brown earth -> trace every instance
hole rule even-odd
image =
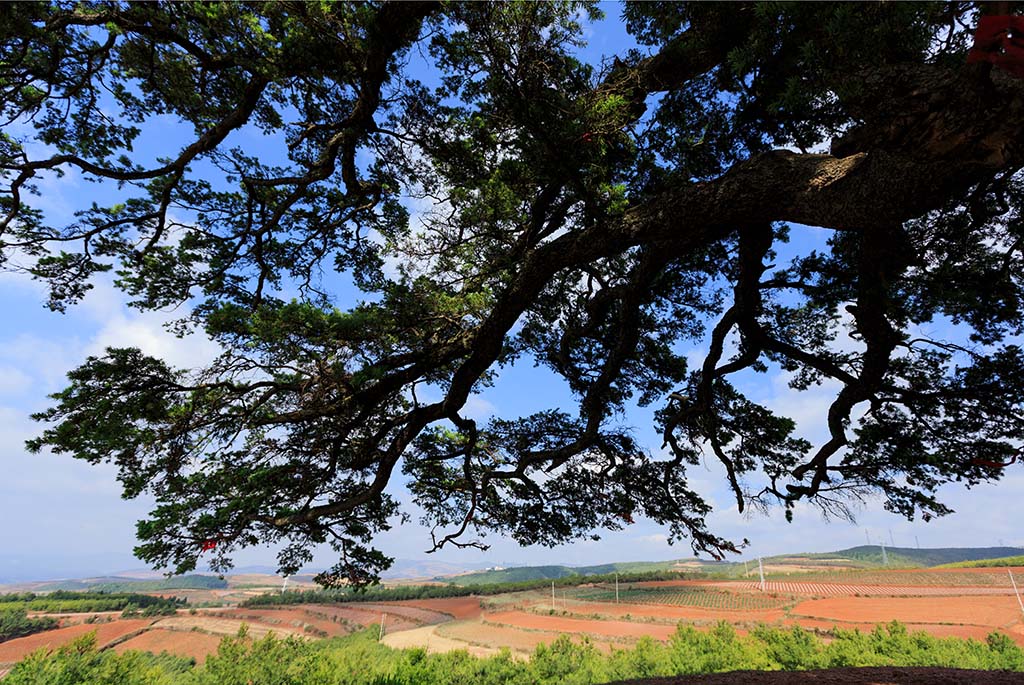
[[[436,626],[428,641],[422,641],[414,645],[418,646],[432,648],[436,651],[451,651],[464,648],[468,645],[488,650],[490,654],[497,653],[502,647],[524,655],[531,654],[540,644],[550,644],[564,634],[554,631],[515,628],[507,625],[495,625],[479,621],[460,621]],[[608,652],[614,644],[623,647],[616,641],[595,639],[590,642],[600,650]],[[447,639],[452,645],[438,644],[432,641],[436,638]],[[570,634],[574,641],[579,642],[585,639],[582,635]],[[405,634],[399,633],[394,638],[398,639]],[[409,631],[409,636],[413,637],[414,631]],[[385,637],[385,643],[391,644]]]
[[[426,624],[436,624],[451,620],[452,616],[446,613],[412,605],[402,602],[390,602],[388,603],[359,603],[352,605],[357,609],[370,612],[379,618],[381,614],[386,614],[388,619],[400,618],[405,621],[419,625]]]
[[[387,606],[403,606],[419,608],[448,615],[459,620],[479,617],[482,612],[480,604],[480,598],[475,596],[460,597],[432,599],[405,600],[397,602],[388,602]]]
[[[688,676],[622,681],[609,685],[1021,685],[1024,681],[1024,674],[1001,671],[975,671],[958,669],[873,667],[869,668],[848,668],[795,672],[739,671],[698,676]]]
[[[8,663],[17,662],[32,652],[42,648],[55,649],[95,630],[97,646],[101,648],[125,636],[144,629],[152,623],[152,619],[126,619],[102,624],[79,624],[18,638],[0,643],[0,663]]]
[[[165,651],[176,655],[194,658],[200,664],[204,663],[208,655],[216,652],[223,637],[199,632],[157,629],[151,629],[114,646],[113,651],[120,653],[131,650],[146,651],[158,654]]]

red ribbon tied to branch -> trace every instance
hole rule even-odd
[[[201,548],[201,552],[209,551],[215,549],[216,545],[216,541],[212,540],[205,540],[202,544]]]
[[[1024,78],[1024,16],[1004,15],[985,15],[980,18],[974,37],[974,44],[967,57],[967,63],[987,62],[1020,78]]]

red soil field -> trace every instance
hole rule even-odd
[[[223,637],[197,632],[192,632],[152,629],[116,645],[112,649],[119,654],[131,650],[146,651],[158,654],[165,651],[176,655],[195,658],[198,663],[203,663],[209,654],[215,653]]]
[[[353,625],[367,627],[381,624],[381,613],[389,613],[385,620],[386,629],[390,632],[418,627],[421,623],[410,620],[385,609],[383,611],[378,608],[369,609],[355,603],[340,605],[303,605],[309,610],[328,617],[336,617]]]
[[[415,606],[404,602],[396,602],[392,603],[356,603],[352,605],[358,609],[371,612],[377,615],[379,620],[380,614],[386,613],[388,618],[399,617],[403,619],[420,625],[435,624],[445,622],[452,619],[450,615],[437,611]]]
[[[710,609],[698,607],[665,605],[594,602],[574,602],[567,605],[567,610],[577,614],[593,614],[620,617],[627,616],[669,620],[674,624],[681,620],[688,621],[716,621],[720,620],[770,623],[780,620],[784,615],[784,611],[779,609],[751,610],[743,611]]]
[[[949,597],[939,600],[932,598],[907,598],[844,597],[810,600],[800,603],[791,611],[794,615],[848,622],[882,623],[896,620],[906,623],[929,623],[960,624],[999,627],[1008,626],[1020,619],[1020,610],[1014,598],[1010,597]]]
[[[473,596],[468,597],[458,597],[434,599],[405,600],[397,602],[387,602],[387,606],[402,606],[418,608],[449,615],[455,619],[459,620],[479,617],[482,612],[480,605],[480,598]]]
[[[515,651],[532,653],[539,644],[550,644],[560,637],[562,633],[551,631],[517,629],[507,626],[500,626],[477,622],[461,622],[442,626],[436,629],[439,636],[458,640],[467,644],[492,648],[508,648]],[[590,642],[601,651],[608,652],[615,646],[621,649],[623,645],[597,639]],[[583,635],[572,635],[574,642],[583,641]]]
[[[97,646],[104,647],[119,638],[145,628],[152,623],[152,619],[127,619],[101,624],[79,624],[40,633],[0,643],[0,664],[19,661],[30,653],[44,647],[54,649],[95,630]]]

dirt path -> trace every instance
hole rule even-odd
[[[464,650],[475,656],[492,656],[498,654],[502,650],[479,646],[441,636],[436,633],[436,624],[419,628],[405,630],[385,635],[381,642],[390,647],[399,649],[416,647],[423,648],[429,653],[445,653],[453,651]]]

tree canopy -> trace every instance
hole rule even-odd
[[[1022,329],[1024,81],[994,63],[966,60],[981,9],[973,3],[636,3],[620,8],[635,47],[601,61],[583,59],[586,29],[609,6],[592,3],[281,3],[21,2],[0,6],[0,179],[0,241],[5,268],[26,271],[49,286],[49,308],[60,311],[84,298],[97,278],[112,279],[139,310],[180,310],[175,330],[212,337],[223,351],[211,364],[183,370],[129,347],[86,359],[40,419],[49,424],[28,446],[117,465],[127,498],[150,492],[158,505],[139,527],[139,557],[182,574],[210,547],[216,568],[227,568],[234,549],[279,543],[282,571],[297,570],[320,542],[334,545],[340,560],[322,582],[366,582],[390,562],[372,542],[403,509],[386,487],[402,477],[434,532],[433,546],[481,544],[478,536],[495,531],[525,543],[558,544],[646,517],[714,556],[738,549],[704,524],[710,507],[686,475],[705,453],[721,462],[739,509],[812,502],[829,515],[845,515],[850,498],[880,495],[889,511],[926,518],[949,513],[934,492],[950,480],[970,485],[1001,478],[1020,444],[1024,418]],[[512,363],[538,364],[564,381],[577,403],[483,422],[467,417],[466,402]],[[818,412],[830,438],[816,445],[798,435],[795,420],[746,396],[741,379],[768,371],[787,373],[792,389],[835,388],[834,400]],[[38,208],[38,181],[63,172],[114,190],[114,204],[81,194],[73,222],[57,223]],[[664,446],[641,444],[622,416],[632,406],[651,407]],[[827,244],[787,258],[778,255],[795,225],[827,229]],[[134,149],[147,133],[170,122],[190,133],[160,136],[153,158]]]

